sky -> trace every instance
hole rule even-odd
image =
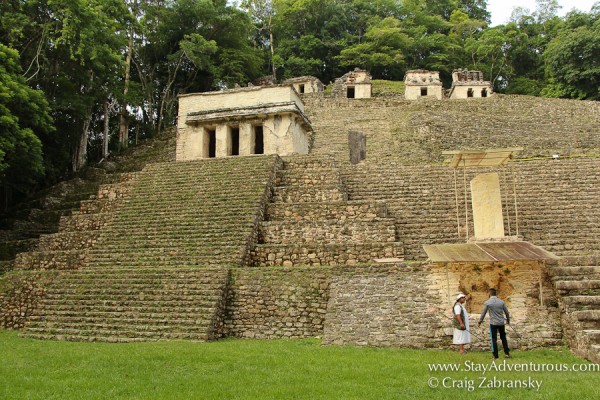
[[[487,9],[491,14],[492,26],[504,24],[508,21],[512,12],[513,8],[517,6],[530,9],[533,12],[536,8],[536,0],[487,0]],[[563,8],[559,10],[559,15],[563,16],[573,8],[575,8],[588,13],[596,0],[559,0],[559,3]]]

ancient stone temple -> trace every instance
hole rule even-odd
[[[357,68],[355,70],[347,73],[341,77],[336,79],[332,92],[333,97],[352,98],[371,98],[372,94],[372,89],[371,76],[368,71]]]
[[[311,76],[302,76],[288,79],[282,83],[288,85],[292,85],[296,91],[300,94],[309,93],[316,93],[323,92],[324,86],[322,82],[318,78]]]
[[[439,77],[439,71],[415,70],[410,70],[406,72],[404,81],[405,83],[405,98],[408,100],[416,100],[420,98],[433,98],[441,100],[443,96],[443,92],[442,83]]]
[[[176,161],[183,161],[207,158],[261,154],[276,154],[283,155],[308,153],[312,130],[310,122],[304,113],[304,105],[297,92],[289,84],[280,86],[239,88],[214,92],[187,94],[179,96],[179,106],[177,132]]]
[[[481,98],[488,97],[493,95],[493,87],[490,81],[485,81],[481,71],[470,71],[466,69],[455,69],[452,75],[453,81],[449,96],[452,99]]]

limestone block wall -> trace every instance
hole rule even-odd
[[[471,316],[472,347],[480,349],[489,349],[487,326],[477,327],[477,321],[489,287],[496,286],[500,291],[499,295],[505,299],[511,313],[514,330],[508,326],[509,345],[513,348],[527,348],[562,345],[562,331],[556,297],[543,267],[535,263],[519,263],[485,266],[466,264],[448,266],[432,265],[420,261],[386,266],[375,265],[371,266],[337,267],[333,270],[323,339],[325,344],[412,347],[416,348],[447,347],[451,345],[452,307],[456,294],[461,291],[468,294],[467,309]],[[540,293],[540,275],[542,284]],[[448,295],[449,289],[452,299]]]
[[[56,271],[21,271],[5,276],[0,282],[0,328],[17,329],[23,328],[25,324],[36,308],[39,301],[45,294],[47,286],[55,279],[57,275]]]
[[[242,268],[232,269],[229,290],[227,296],[224,329],[225,336],[268,339],[277,338],[299,338],[319,336],[322,334],[328,298],[330,279],[330,269],[304,268],[280,268]]]
[[[45,251],[49,251],[66,249],[77,250],[83,250],[95,246],[98,241],[100,230],[94,230],[92,231],[60,232],[55,234],[45,235],[41,236],[38,245],[38,250]]]
[[[340,267],[335,269],[332,279],[323,339],[324,344],[341,345],[345,344],[369,346],[395,346],[417,348],[439,347],[447,345],[449,340],[444,329],[449,325],[436,306],[440,300],[437,291],[428,284],[429,268],[423,263],[405,263],[389,266],[374,265],[370,266]]]
[[[75,214],[68,216],[61,216],[59,223],[59,231],[75,231],[98,230],[106,226],[110,222],[112,215],[108,213],[98,213],[94,214]]]
[[[14,269],[33,270],[66,270],[83,268],[87,260],[86,253],[79,250],[74,250],[54,251],[50,250],[48,251],[41,251],[22,253],[18,254],[14,261]]]

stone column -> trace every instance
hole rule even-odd
[[[204,158],[205,156],[203,151],[204,147],[204,127],[194,124],[187,127],[187,129],[181,134],[177,144],[177,161],[194,160]]]
[[[230,131],[229,127],[225,124],[221,124],[216,126],[216,150],[215,155],[217,158],[221,157],[225,157],[231,155],[231,140]]]
[[[269,116],[264,120],[263,125],[264,151],[265,154],[278,154],[277,137],[277,129],[281,124],[281,117],[275,116]],[[277,121],[275,120],[277,117]]]
[[[239,142],[239,156],[254,154],[255,133],[253,127],[251,123],[244,122],[239,124]]]

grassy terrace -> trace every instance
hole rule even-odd
[[[428,381],[433,378],[441,382],[446,377],[454,379],[456,385],[472,380],[479,386],[481,373],[471,371],[451,372],[429,372],[428,363],[459,363],[464,370],[470,361],[476,366],[491,366],[490,353],[471,353],[464,357],[450,351],[339,347],[322,347],[316,339],[287,341],[231,340],[204,343],[174,342],[118,344],[39,341],[20,338],[13,331],[0,331],[0,399],[11,399],[361,399],[455,399],[465,397],[483,399],[499,398],[506,399],[585,399],[600,398],[600,371],[590,372],[486,372],[486,378],[509,381],[534,379],[541,382],[541,389],[509,388],[476,388],[470,393],[464,388],[428,388]],[[541,364],[591,366],[567,351],[540,350],[515,353],[506,365]]]

